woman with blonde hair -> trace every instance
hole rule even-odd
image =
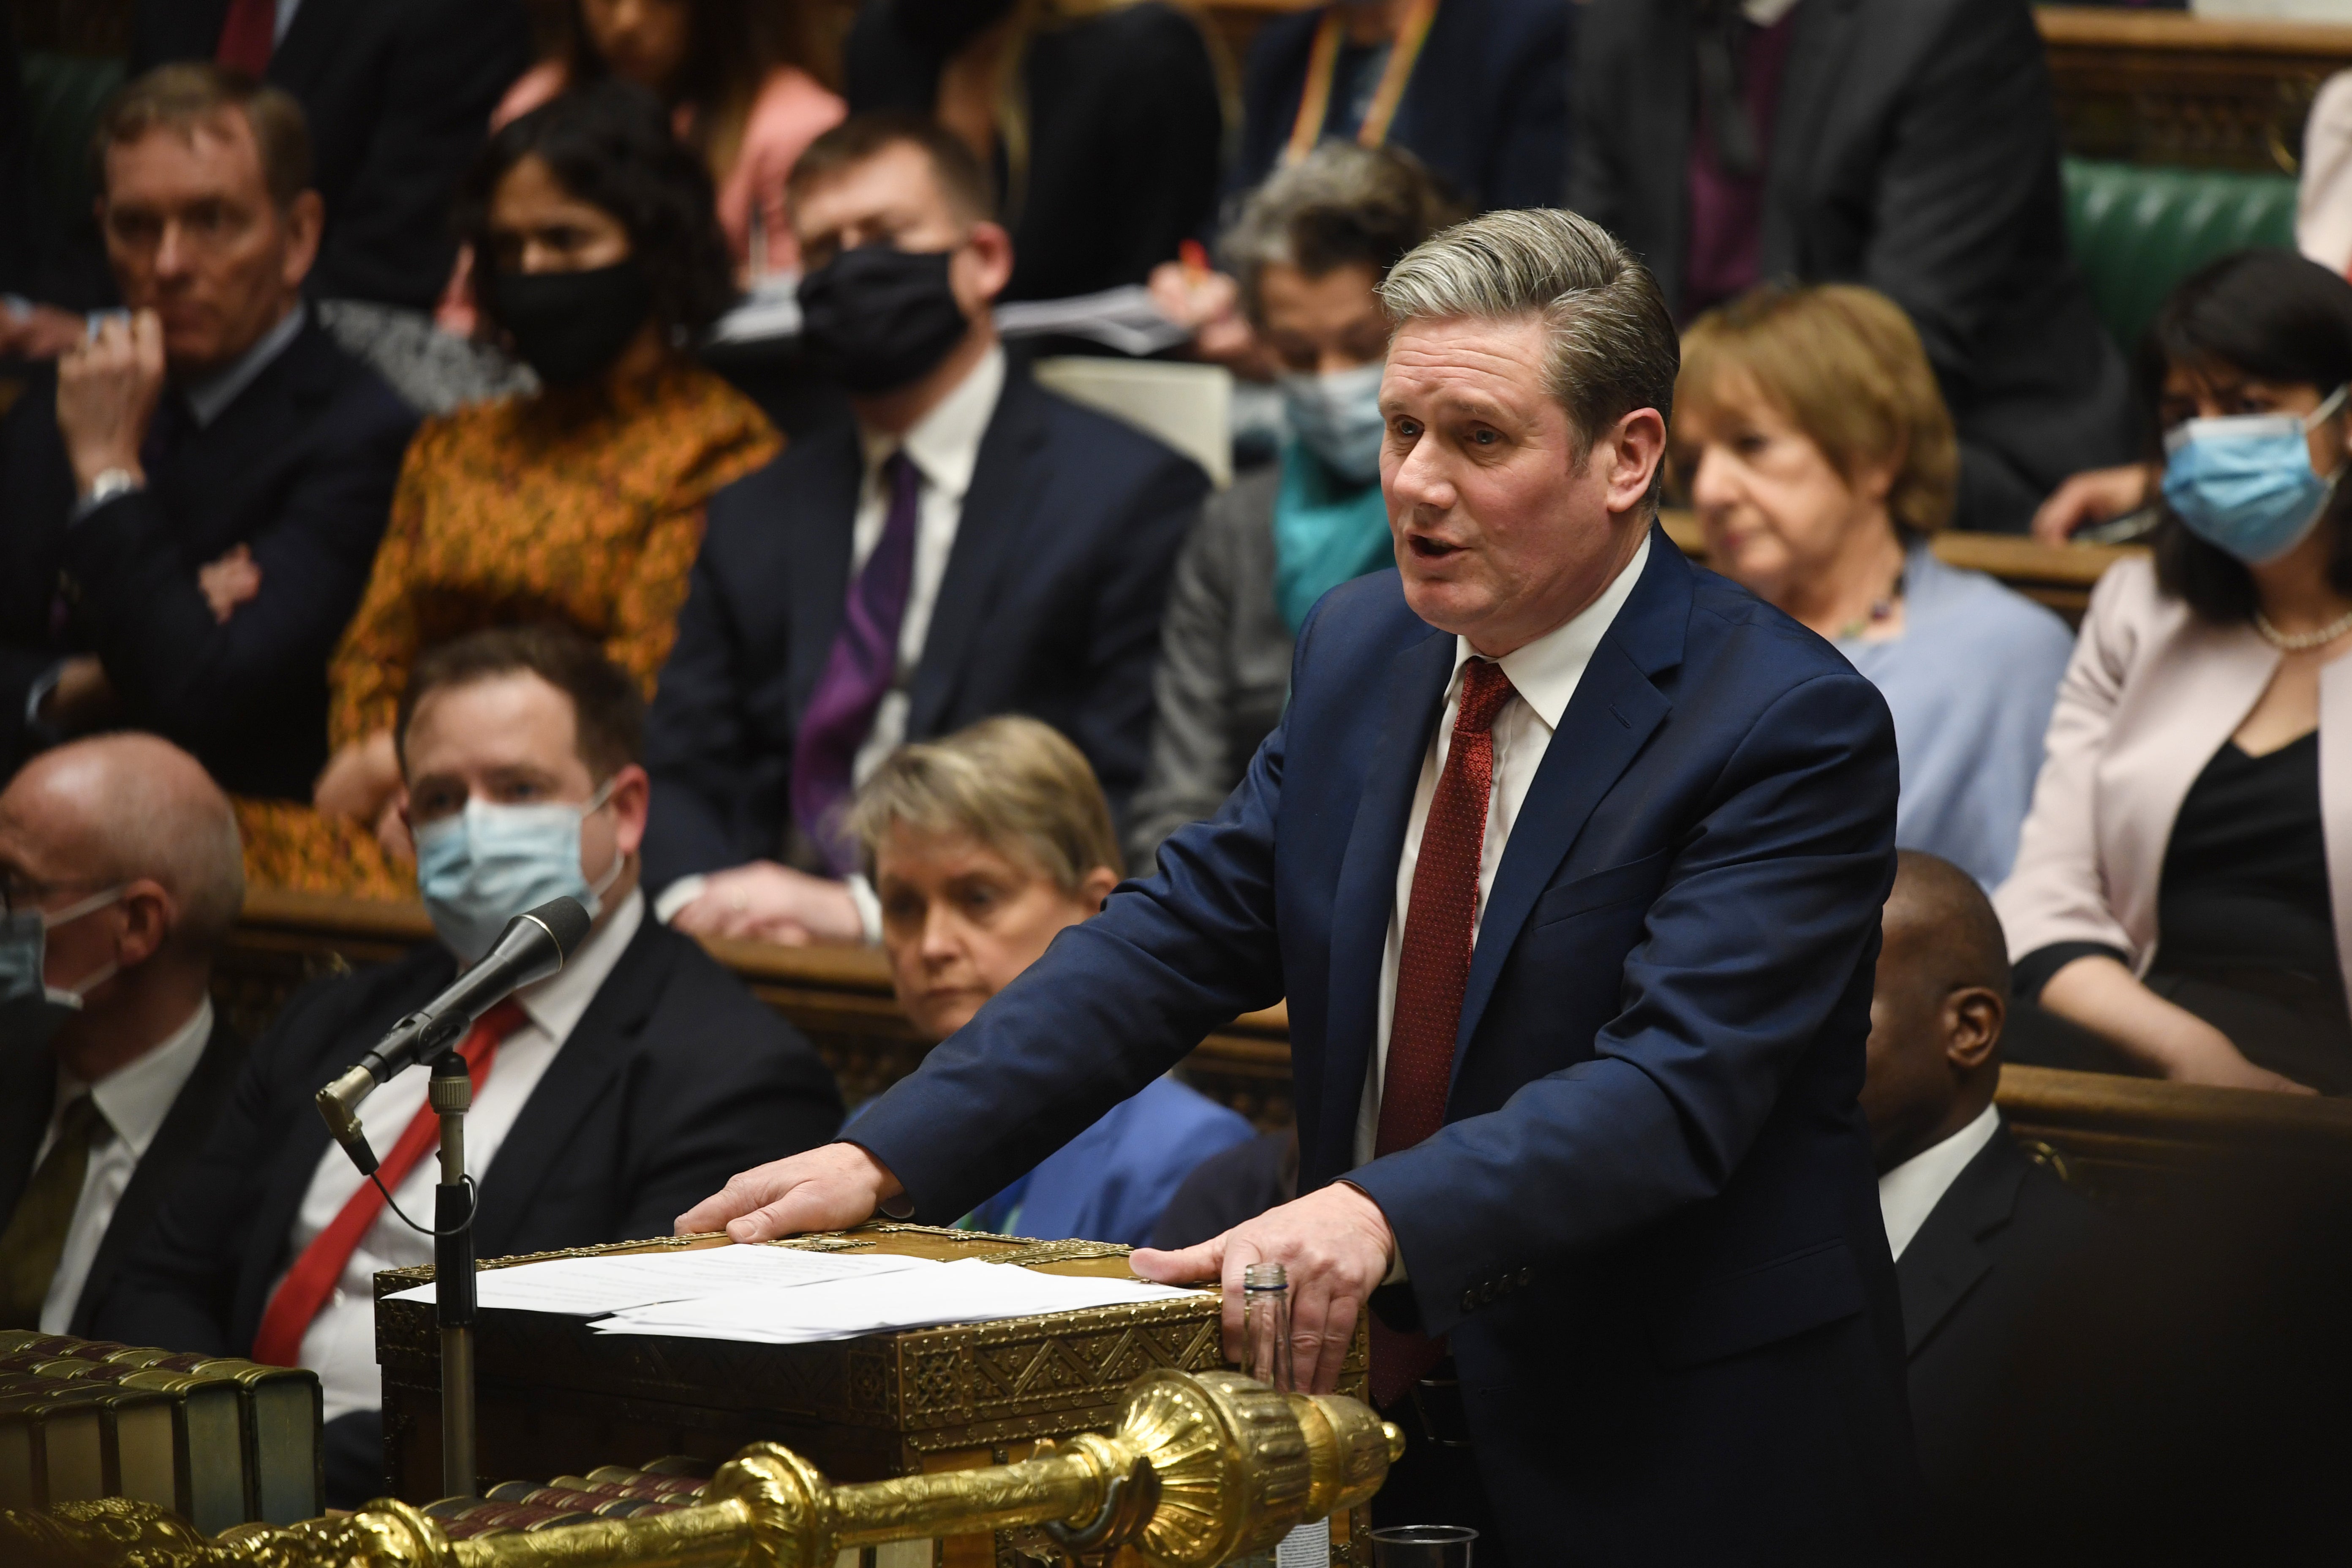
[[[942,740],[903,746],[886,759],[857,792],[849,820],[880,905],[881,935],[900,1005],[925,1038],[945,1040],[1040,956],[1062,932],[1088,920],[1118,881],[1119,849],[1108,804],[1083,754],[1050,726],[1024,716],[988,719]],[[972,1213],[977,1228],[1048,1238],[1074,1237],[1147,1246],[1160,1213],[1189,1173],[1206,1157],[1252,1138],[1248,1121],[1165,1076],[1119,1105]]]
[[[1896,843],[1951,859],[1990,888],[2009,873],[2042,753],[2042,738],[2073,641],[2058,617],[1984,575],[1943,564],[1927,542],[1952,513],[1959,456],[1953,427],[1916,330],[1891,300],[1856,285],[1761,288],[1701,316],[1685,334],[1672,423],[1670,459],[1705,531],[1710,563],[1834,644],[1885,695],[1895,720],[1903,781]]]

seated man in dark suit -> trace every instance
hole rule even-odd
[[[1863,283],[1895,300],[1917,327],[1963,442],[1958,527],[2023,532],[2041,497],[2079,468],[2137,457],[2128,375],[2070,258],[2059,167],[2060,134],[2042,41],[2026,0],[1592,0],[1580,9],[1570,202],[1643,258],[1679,321],[1769,279]]]
[[[1117,813],[1137,785],[1147,752],[1160,612],[1176,553],[1208,487],[1199,468],[1146,435],[1042,390],[999,346],[989,309],[1013,267],[1010,237],[990,216],[989,182],[964,142],[924,120],[877,114],[854,119],[815,141],[793,169],[788,195],[806,272],[800,292],[809,348],[848,391],[856,422],[798,439],[778,460],[717,494],[648,726],[648,761],[656,788],[646,859],[662,916],[696,933],[776,941],[878,941],[880,910],[862,881],[843,880],[857,862],[841,819],[851,792],[901,741],[929,739],[1000,712],[1019,711],[1052,723],[1085,752]]]
[[[65,735],[116,725],[155,731],[193,752],[231,793],[306,800],[326,755],[326,660],[366,584],[414,417],[378,376],[332,345],[308,316],[299,291],[318,247],[320,219],[300,111],[282,92],[247,86],[207,66],[163,68],[131,84],[110,106],[100,133],[105,185],[100,226],[130,319],[111,321],[24,392],[0,429],[0,765]]]
[[[1862,1100],[1880,1173],[1879,1194],[1902,1300],[1913,1423],[1922,1464],[1931,1486],[1946,1486],[1981,1456],[1982,1417],[2038,1289],[2095,1225],[2095,1211],[2011,1139],[1993,1099],[2000,1070],[2000,1042],[2009,993],[2009,965],[1999,920],[1978,883],[1948,860],[1905,849],[1884,915]]]
[[[215,1014],[208,991],[214,952],[236,920],[245,889],[237,830],[228,801],[190,756],[152,736],[120,735],[61,746],[24,768],[0,795],[0,886],[6,910],[0,1020],[0,1327],[84,1335],[127,1257],[213,1126],[245,1057],[245,1042]]]
[[[431,1262],[433,1241],[404,1225],[329,1137],[312,1099],[399,1018],[431,999],[488,949],[509,916],[562,894],[580,899],[596,921],[563,969],[487,1016],[464,1043],[475,1086],[466,1151],[480,1187],[476,1246],[488,1258],[667,1234],[677,1213],[745,1161],[817,1144],[837,1128],[842,1107],[831,1075],[808,1043],[694,943],[647,918],[637,881],[648,784],[638,761],[641,708],[635,683],[575,633],[533,627],[480,632],[430,652],[415,668],[399,730],[423,897],[442,939],[390,965],[324,981],[297,995],[258,1043],[218,1127],[97,1320],[104,1336],[314,1368],[325,1387],[329,1501],[348,1506],[381,1492],[380,1384],[375,1365],[371,1279],[377,1269]],[[362,1116],[383,1182],[409,1215],[431,1214],[434,1162],[395,1155],[404,1130],[429,1121],[424,1072],[407,1072],[366,1100]]]

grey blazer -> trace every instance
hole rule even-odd
[[[1231,488],[1211,498],[1179,557],[1162,621],[1160,658],[1155,676],[1155,712],[1146,773],[1132,803],[1127,848],[1131,870],[1149,874],[1160,842],[1178,827],[1212,816],[1241,779],[1258,745],[1279,721],[1286,697],[1294,640],[1275,602],[1272,521],[1281,467],[1272,464],[1238,478]]]

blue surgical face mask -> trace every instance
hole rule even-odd
[[[505,805],[470,798],[462,811],[415,828],[420,894],[437,934],[462,961],[471,964],[488,954],[509,918],[557,897],[573,897],[593,919],[601,910],[601,897],[619,876],[625,858],[616,853],[612,867],[593,889],[582,867],[581,828],[583,819],[604,806],[613,788],[609,780],[585,805],[554,804]]]
[[[1322,374],[1286,374],[1279,378],[1292,432],[1339,479],[1358,483],[1376,481],[1386,426],[1378,403],[1384,364],[1375,362],[1349,370]]]
[[[45,1045],[68,1018],[83,1009],[86,994],[116,973],[120,965],[111,962],[67,987],[49,986],[45,979],[47,930],[69,922],[120,900],[125,889],[119,886],[53,912],[32,910],[15,910],[0,920],[0,1043]]]
[[[2347,389],[2340,386],[2308,416],[2280,414],[2189,419],[2166,434],[2168,463],[2163,483],[2165,500],[2190,533],[2252,566],[2266,563],[2290,552],[2307,536],[2326,509],[2344,468],[2341,462],[2324,479],[2312,467],[2305,434],[2338,411]]]

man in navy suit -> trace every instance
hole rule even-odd
[[[1596,225],[1561,211],[1490,213],[1425,243],[1391,272],[1382,471],[1401,569],[1335,589],[1301,632],[1288,712],[1219,816],[1174,835],[1152,879],[1127,885],[865,1113],[846,1142],[748,1173],[679,1221],[746,1238],[860,1221],[881,1206],[943,1216],[1003,1184],[1241,1010],[1289,999],[1303,1195],[1196,1247],[1134,1255],[1138,1271],[1163,1279],[1223,1277],[1231,1337],[1246,1264],[1288,1266],[1301,1380],[1332,1387],[1360,1305],[1374,1305],[1371,1387],[1412,1444],[1374,1510],[1481,1527],[1481,1564],[1894,1562],[1916,1500],[1897,1296],[1858,1106],[1881,907],[1892,878],[1896,762],[1885,703],[1826,644],[1738,588],[1685,563],[1653,520],[1678,351],[1673,326],[1649,275]]]
[[[1021,711],[1054,725],[1083,751],[1118,813],[1139,780],[1148,749],[1159,622],[1176,553],[1209,487],[1200,468],[1148,436],[1040,389],[997,342],[990,305],[1013,274],[1012,240],[991,215],[990,180],[962,142],[924,119],[874,113],[821,136],[796,163],[788,195],[806,272],[800,290],[809,349],[845,386],[856,421],[798,439],[773,464],[718,493],[648,726],[648,762],[656,787],[646,866],[661,917],[697,935],[791,941],[878,941],[879,912],[840,826],[850,792],[899,742],[934,738],[995,714]]]
[[[152,71],[116,96],[100,128],[104,187],[100,218],[114,278],[132,317],[106,321],[28,386],[0,426],[0,770],[58,739],[119,726],[152,730],[188,750],[231,794],[305,800],[326,757],[326,663],[368,579],[415,416],[375,374],[333,344],[302,302],[323,222],[300,109],[286,95],[200,65]]]

